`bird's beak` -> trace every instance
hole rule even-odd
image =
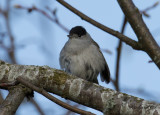
[[[70,38],[71,38],[71,35],[66,35]]]

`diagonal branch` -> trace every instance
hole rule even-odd
[[[6,0],[6,11],[4,11],[4,15],[3,13],[6,22],[6,26],[8,35],[10,40],[10,46],[7,52],[8,52],[8,54],[11,60],[11,63],[16,64],[17,63],[15,55],[16,51],[15,50],[15,41],[14,43],[15,39],[11,31],[10,20],[10,3],[11,1],[10,0]]]
[[[0,46],[6,50],[10,59],[11,63],[16,64],[17,62],[15,55],[16,52],[15,47],[15,39],[12,33],[10,23],[10,16],[11,8],[10,10],[11,0],[6,0],[6,9],[4,10],[3,11],[0,7],[0,13],[2,13],[2,16],[3,14],[5,20],[3,21],[7,22],[4,24],[6,24],[7,34],[8,34],[10,42],[10,46],[8,47],[4,45],[3,40],[5,39],[0,40]],[[38,104],[35,104],[37,103],[33,100],[34,101],[30,101],[35,103],[32,104],[37,105],[36,107],[38,110],[38,111],[42,113],[42,109],[41,111],[39,106],[38,108]],[[6,34],[6,33],[4,33],[0,36],[4,37]],[[16,105],[15,103],[15,107],[12,108],[15,109],[16,112]],[[12,85],[12,84],[13,83],[9,84]],[[14,86],[14,81],[13,84]],[[21,94],[20,96],[22,96]],[[4,107],[3,109],[5,109]]]
[[[147,101],[140,98],[129,95],[119,92],[113,90],[108,88],[105,88],[96,84],[87,81],[77,77],[69,75],[61,70],[53,69],[47,66],[43,66],[23,65],[14,65],[6,63],[2,61],[0,61],[0,82],[12,82],[16,80],[19,76],[22,76],[22,78],[28,81],[36,86],[41,88],[47,91],[48,92],[53,93],[65,98],[69,99],[73,101],[98,110],[102,112],[104,112],[104,114],[110,114],[115,115],[113,114],[128,115],[136,115],[145,114],[143,115],[150,113],[157,114],[160,110],[160,104],[155,104],[157,103]]]
[[[147,11],[148,11],[158,6],[158,5],[160,1],[155,2],[152,6],[150,6],[148,7],[142,11],[140,11],[144,16],[149,17],[148,13],[147,15]]]
[[[134,31],[137,36],[138,39],[142,46],[143,46],[144,50],[151,58],[155,63],[160,70],[160,48],[154,39],[148,28],[144,22],[142,18],[142,15],[132,1],[133,0],[117,0],[127,19]]]
[[[94,25],[104,31],[118,38],[124,42],[129,45],[134,49],[138,50],[142,50],[142,47],[137,41],[133,40],[130,38],[120,33],[119,32],[109,28],[102,24],[92,19],[86,15],[79,11],[75,8],[70,5],[63,0],[57,0],[57,2],[58,2],[71,11],[80,17],[84,20]]]
[[[25,96],[25,93],[23,88],[18,86],[19,87],[15,87],[10,90],[9,89],[9,93],[5,100],[1,103],[0,110],[0,115],[14,115],[19,106],[22,102]]]
[[[116,71],[115,75],[116,79],[115,80],[114,85],[117,91],[119,91],[120,90],[119,85],[119,77],[120,63],[121,53],[122,49],[121,51],[122,47],[122,42],[120,39],[119,42],[117,49],[117,53],[116,66]],[[123,24],[121,30],[122,35],[123,34],[127,23],[127,21],[126,17],[124,17]]]
[[[75,112],[79,114],[86,115],[96,115],[90,112],[85,111],[72,106],[65,103],[59,100],[44,90],[32,84],[26,80],[22,79],[24,78],[18,77],[17,80],[18,81],[29,88],[30,88],[41,94],[52,101],[61,106],[71,111]]]
[[[24,9],[28,10],[28,12],[30,12],[34,10],[40,13],[46,17],[50,20],[55,23],[66,32],[68,33],[69,32],[68,28],[61,24],[58,20],[56,14],[55,16],[55,12],[54,14],[52,13],[53,14],[55,18],[51,17],[48,13],[41,9],[36,7],[36,6],[29,7],[25,7],[20,5],[15,5],[15,8]]]
[[[116,78],[114,82],[113,82],[117,92],[118,90],[119,92],[119,79],[120,75],[119,77],[120,63],[121,54],[122,46],[122,41],[120,40],[118,45],[117,52],[116,68],[116,75],[115,73]],[[159,2],[154,3],[152,6],[151,6],[141,11],[141,15],[142,14],[145,16],[149,17],[148,13],[147,15],[147,11],[148,11],[154,8],[158,5]],[[122,23],[121,33],[124,34],[125,26],[126,28],[127,21],[126,17],[124,17],[123,24]]]

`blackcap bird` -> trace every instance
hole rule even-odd
[[[61,68],[67,72],[68,73],[76,76],[94,83],[98,83],[97,77],[100,72],[101,80],[102,81],[106,81],[104,82],[109,83],[110,81],[110,72],[108,66],[102,53],[97,43],[96,43],[82,26],[76,26],[71,29],[68,36],[69,38],[69,40],[68,40],[63,48],[60,53],[60,57],[59,60]]]

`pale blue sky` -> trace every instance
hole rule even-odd
[[[107,49],[111,51],[112,55],[103,52],[110,69],[112,78],[114,78],[115,73],[116,57],[116,50],[118,42],[118,39],[114,37],[83,20],[54,0],[18,0],[14,0],[11,7],[13,10],[11,16],[11,22],[13,35],[15,36],[17,45],[25,45],[25,47],[17,49],[16,56],[18,63],[22,64],[37,65],[48,65],[51,67],[59,69],[59,55],[60,51],[67,40],[67,33],[45,17],[36,12],[29,13],[24,10],[17,10],[12,7],[16,4],[18,4],[29,7],[33,5],[44,9],[45,6],[48,6],[52,9],[57,8],[57,15],[61,23],[70,29],[76,25],[80,25],[86,28],[86,29],[102,49]],[[124,92],[150,100],[156,100],[160,94],[159,85],[160,79],[160,71],[154,63],[148,63],[150,57],[145,53],[141,51],[137,51],[133,50],[130,46],[123,44],[123,48],[121,64],[120,75],[120,87],[123,93]],[[110,0],[106,1],[106,0],[67,0],[67,2],[97,21],[111,28],[119,31],[121,27],[123,18],[123,14],[117,2],[118,1]],[[149,18],[144,17],[144,20],[149,28],[154,37],[156,41],[160,44],[160,26],[159,22],[160,18],[160,5],[153,9],[148,12],[151,17]],[[54,115],[63,115],[58,110],[64,110],[60,107],[41,96],[35,93],[35,98],[42,107],[44,111],[51,112],[46,115],[53,115],[53,111],[56,112]],[[18,111],[17,114],[22,115],[28,115],[28,111],[33,113],[31,114],[38,115],[33,107],[34,106],[23,104]],[[144,9],[149,6],[150,6],[158,0],[134,0],[135,4],[137,5],[140,10]],[[158,96],[154,98],[140,95],[135,92],[134,89],[143,89],[151,94]],[[125,34],[136,41],[137,39],[129,24],[128,23]],[[112,84],[107,85],[100,82],[104,87],[113,88]],[[5,58],[4,53],[0,52],[0,58]],[[3,7],[2,3],[6,0],[1,0],[0,3]],[[132,89],[129,92],[128,89]],[[2,22],[0,19],[0,23]],[[55,110],[54,105],[56,108]]]

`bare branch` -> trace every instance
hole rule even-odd
[[[120,64],[121,52],[122,46],[122,42],[120,39],[117,49],[117,54],[116,67],[116,71],[115,75],[116,79],[115,80],[114,85],[117,91],[121,90],[119,88],[119,76]],[[127,22],[127,20],[124,16],[123,24],[122,25],[121,32],[123,35]]]
[[[1,105],[4,99],[3,98],[1,90],[0,91],[0,105]]]
[[[148,7],[140,12],[143,14],[145,15],[143,16],[149,17],[148,13],[147,15],[147,11],[148,11],[158,6],[159,2],[158,0],[157,2],[153,4],[153,5]]]
[[[120,39],[117,50],[117,54],[116,69],[116,75],[115,73],[116,78],[114,84],[115,87],[118,92],[119,90],[119,76],[120,78],[119,73],[120,61],[122,46],[122,42]],[[156,2],[156,3],[149,7],[141,11],[141,13],[145,15],[146,17],[146,12],[154,8],[158,5],[159,2]],[[125,26],[126,28],[127,21],[126,17],[124,17],[123,23],[122,26],[121,31],[122,35],[124,32]]]
[[[71,11],[80,17],[84,20],[85,20],[95,26],[108,33],[118,38],[124,42],[132,47],[133,49],[142,50],[142,47],[141,46],[137,41],[133,40],[130,38],[120,33],[119,32],[109,28],[102,24],[101,24],[98,22],[92,19],[86,15],[82,13],[67,3],[63,0],[57,0],[57,2],[58,2]]]
[[[2,10],[0,7],[0,12],[4,17],[6,23],[4,24],[6,24],[7,32],[6,33],[2,33],[1,36],[3,37],[7,34],[8,34],[10,41],[10,46],[8,47],[4,45],[3,40],[2,38],[0,41],[0,46],[7,51],[8,54],[10,58],[11,62],[12,63],[16,63],[15,55],[13,54],[15,54],[14,39],[14,38],[11,32],[10,24],[9,24],[10,22],[9,18],[10,8],[10,0],[6,0],[6,10]]]
[[[35,6],[30,7],[26,7],[19,5],[15,5],[15,8],[24,9],[28,10],[28,12],[32,12],[33,10],[38,12],[42,14],[50,20],[55,23],[61,28],[68,33],[69,32],[68,28],[67,28],[59,22],[57,16],[56,17],[55,13],[52,13],[55,18],[51,17],[48,13],[43,10],[40,9]],[[48,8],[47,7],[47,9],[48,9]]]
[[[128,21],[132,27],[135,33],[136,34],[139,41],[139,43],[141,43],[143,47],[145,52],[149,55],[158,67],[160,70],[160,48],[154,39],[149,30],[144,22],[142,18],[142,15],[132,1],[133,0],[118,0],[118,2],[126,17]]]
[[[11,44],[7,51],[9,56],[10,56],[11,61],[14,65],[15,64],[17,63],[15,57],[15,51],[14,38],[11,32],[10,22],[9,18],[10,8],[10,0],[6,0],[6,11],[3,12],[3,14],[5,18],[7,31],[10,41],[10,45]]]
[[[0,107],[0,115],[14,115],[17,109],[22,102],[25,96],[25,93],[23,88],[18,86],[19,87],[15,87],[9,90],[9,93],[5,100],[3,101]]]
[[[104,112],[104,114],[120,114],[124,115],[125,114],[132,115],[146,114],[151,112],[154,114],[158,113],[160,110],[160,104],[157,104],[152,102],[146,101],[140,98],[118,92],[108,88],[105,88],[96,84],[92,83],[77,77],[69,75],[66,73],[60,70],[53,69],[47,66],[35,66],[29,65],[31,66],[23,65],[13,65],[0,61],[0,82],[12,82],[16,80],[19,76],[22,76],[23,78],[36,86],[41,88],[51,93],[53,93],[76,102],[95,109]]]
[[[10,24],[10,11],[11,13],[10,6],[10,2],[11,2],[10,0],[6,0],[6,10],[2,10],[0,7],[0,13],[2,13],[2,16],[3,14],[5,20],[4,20],[6,23],[7,32],[3,33],[0,34],[2,38],[0,41],[0,46],[6,50],[11,61],[11,63],[16,64],[17,62],[15,56],[15,45],[14,41],[15,39],[12,34]],[[10,45],[9,47],[5,46],[4,42],[3,42],[5,35],[8,35],[10,40]],[[4,84],[6,83],[0,83],[0,87],[2,87],[3,85],[3,89],[5,85],[5,88],[7,88],[13,85],[15,85],[16,82],[11,82],[13,83]],[[40,110],[40,106],[39,108],[37,104],[36,108],[38,108],[38,111],[42,113],[42,110]],[[36,105],[36,102],[34,102],[34,105]],[[32,103],[34,101],[33,99]]]
[[[37,86],[34,85],[30,83],[26,80],[25,80],[20,77],[18,77],[17,80],[21,83],[29,88],[30,88],[37,92],[41,94],[52,101],[61,106],[69,110],[80,114],[87,115],[96,115],[94,114],[93,113],[82,110],[70,105],[68,105],[68,104],[63,102],[59,100],[53,96],[49,94],[49,93],[42,89],[37,87]]]

